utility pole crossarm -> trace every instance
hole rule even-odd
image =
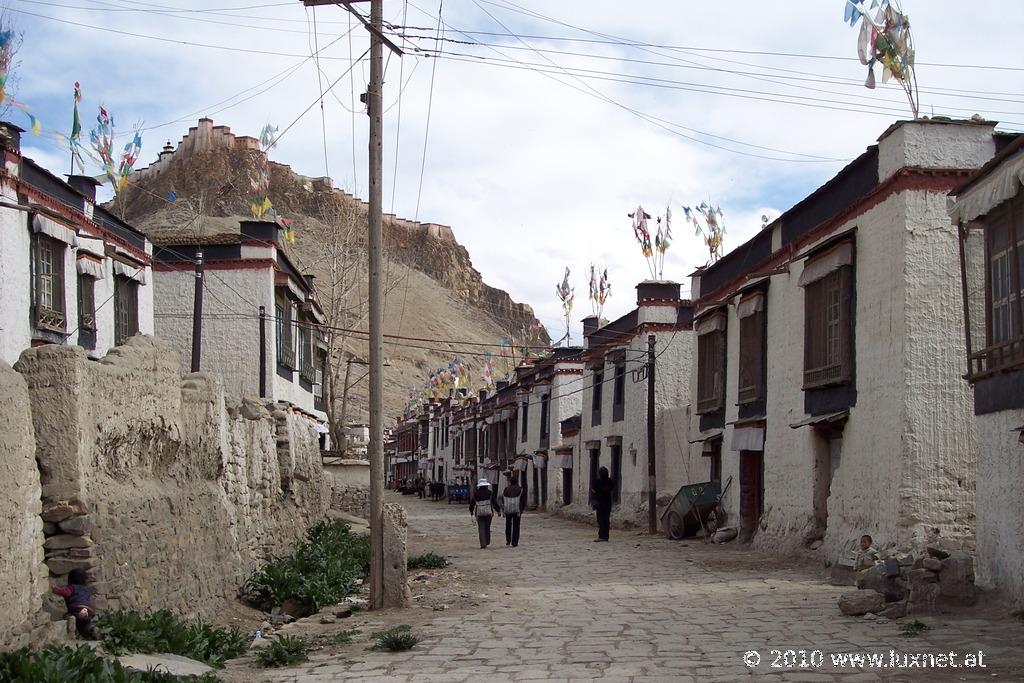
[[[365,2],[369,0],[302,0],[304,6],[309,7],[323,6],[327,5],[343,7],[360,20],[364,27],[379,39],[394,53],[399,57],[404,56],[403,51],[370,22],[367,21],[360,13],[355,11],[350,5],[356,2]]]

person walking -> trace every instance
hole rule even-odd
[[[610,478],[608,469],[602,466],[599,470],[598,477],[591,490],[591,496],[596,513],[598,526],[598,537],[594,542],[609,542],[610,518],[615,482]]]
[[[517,547],[519,542],[521,519],[521,500],[522,490],[518,483],[516,476],[512,473],[505,473],[508,482],[501,495],[501,510],[505,516],[505,533],[507,546]]]
[[[490,531],[493,514],[497,508],[495,493],[487,479],[480,479],[477,484],[475,493],[470,497],[470,512],[476,519],[478,527],[480,544],[481,549],[487,548],[490,542]]]

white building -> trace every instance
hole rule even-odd
[[[969,543],[974,532],[977,444],[968,388],[960,377],[964,347],[961,303],[955,277],[959,271],[956,232],[946,213],[946,193],[993,156],[1000,139],[989,122],[919,120],[893,124],[875,144],[828,182],[716,263],[693,274],[696,345],[690,466],[696,481],[718,478],[732,482],[724,501],[730,523],[759,548],[785,553],[807,546],[832,562],[843,560],[862,534],[871,534],[880,548],[912,548],[939,537]]]
[[[570,423],[566,443],[559,448],[566,455],[571,444],[574,471],[572,501],[577,512],[588,511],[589,493],[600,467],[607,467],[616,485],[611,523],[646,525],[648,517],[648,382],[647,365],[649,337],[654,336],[655,369],[654,386],[656,496],[664,504],[687,481],[688,425],[686,411],[690,401],[690,374],[693,343],[691,302],[680,299],[680,285],[674,282],[650,281],[637,284],[637,307],[619,319],[600,326],[596,316],[584,319],[586,373],[583,378],[581,416],[573,445],[567,440],[576,427]]]
[[[0,150],[4,156],[0,184],[0,359],[13,365],[24,349],[43,344],[65,344],[82,346],[92,358],[102,358],[109,349],[136,333],[153,334],[153,304],[151,262],[152,246],[145,236],[95,203],[95,181],[90,177],[74,176],[66,183],[20,153],[20,128],[4,122],[0,126]]]
[[[584,372],[583,349],[555,347],[548,357],[536,360],[533,364],[519,369],[516,396],[519,414],[518,418],[516,456],[512,467],[520,473],[520,484],[524,488],[527,508],[546,510],[565,504],[567,487],[571,493],[573,482],[573,462],[555,454],[562,447],[559,423],[579,413],[582,402],[582,380]]]
[[[289,403],[317,423],[318,430],[324,435],[323,379],[325,371],[326,347],[317,326],[326,322],[316,297],[312,276],[301,274],[288,256],[282,243],[282,227],[268,221],[242,221],[238,232],[198,236],[194,235],[161,235],[154,254],[156,317],[156,334],[174,343],[180,352],[183,374],[191,371],[195,262],[201,251],[204,265],[204,285],[200,369],[221,375],[226,391],[239,396],[256,396]]]
[[[1017,609],[1024,605],[1024,192],[1021,184],[1024,179],[1024,135],[1016,140],[955,190],[949,213],[959,228],[962,265],[962,294],[966,316],[966,338],[967,378],[974,391],[973,413],[978,437],[977,518],[977,582],[981,587],[1007,595]]]

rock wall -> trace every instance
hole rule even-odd
[[[33,434],[27,387],[23,379],[6,364],[0,361],[0,436],[0,500],[0,587],[0,595],[4,596],[4,607],[0,612],[0,651],[5,647],[20,647],[33,639],[33,631],[43,625],[38,618],[41,612],[43,592],[48,589],[46,583],[46,568],[43,564],[43,524],[40,518],[40,482],[35,460],[35,442]]]
[[[62,584],[71,568],[84,568],[92,578],[98,608],[170,609],[185,615],[208,615],[234,596],[247,575],[272,553],[280,552],[325,514],[330,501],[329,484],[321,469],[315,432],[301,419],[276,405],[225,399],[218,377],[202,374],[179,377],[178,357],[168,343],[138,335],[97,363],[88,360],[78,347],[45,346],[25,351],[16,367],[28,384],[41,478],[46,557],[52,581]],[[50,603],[55,614],[63,605]]]

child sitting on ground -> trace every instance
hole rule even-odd
[[[92,601],[91,592],[87,585],[87,577],[84,571],[80,569],[73,569],[68,576],[68,584],[64,586],[52,586],[52,592],[64,598],[67,609],[67,617],[75,619],[76,629],[82,637],[90,639],[95,637],[92,620],[96,612]]]

